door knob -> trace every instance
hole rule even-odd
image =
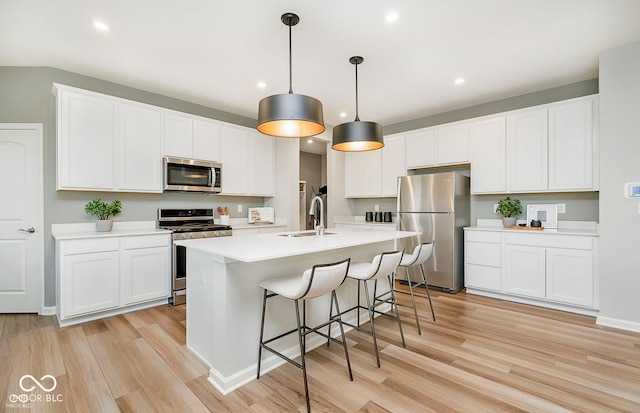
[[[35,233],[36,231],[36,229],[32,227],[31,227],[27,229],[18,229],[18,231],[22,232],[26,232],[32,234],[30,233]]]

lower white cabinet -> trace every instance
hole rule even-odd
[[[598,309],[597,290],[597,273],[595,263],[598,237],[590,235],[568,235],[536,233],[524,233],[520,230],[498,229],[493,230],[465,228],[465,284],[468,292],[532,304],[583,313]]]
[[[128,306],[167,298],[170,292],[171,250],[170,234],[87,238],[56,241],[57,278],[58,282],[58,315],[61,326],[86,321],[85,315],[91,319],[100,318],[103,312],[105,316],[128,311]]]

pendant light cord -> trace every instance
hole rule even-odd
[[[359,106],[358,101],[359,103],[358,94],[358,65],[356,62],[355,67],[355,80],[356,100],[356,112],[355,121],[360,121],[359,116]]]
[[[289,79],[290,80],[289,85],[289,94],[293,94],[292,85],[292,26],[291,22],[292,20],[290,16],[289,18],[289,24],[288,22],[289,30],[289,70],[290,74]]]

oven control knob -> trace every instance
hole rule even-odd
[[[220,231],[216,231],[215,234],[216,238],[217,237],[221,236],[221,232]]]
[[[194,234],[192,233],[190,233],[189,236],[189,238],[193,239],[194,238]]]
[[[207,233],[205,232],[202,233],[202,238],[207,238]]]
[[[186,238],[186,236],[183,232],[183,234],[181,234],[181,238],[184,239]]]

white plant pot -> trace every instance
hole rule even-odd
[[[113,221],[109,219],[105,220],[97,220],[96,223],[96,227],[98,232],[108,232],[112,231],[113,223]]]
[[[502,218],[503,226],[507,228],[515,225],[516,223],[517,218],[515,217],[504,217]]]

